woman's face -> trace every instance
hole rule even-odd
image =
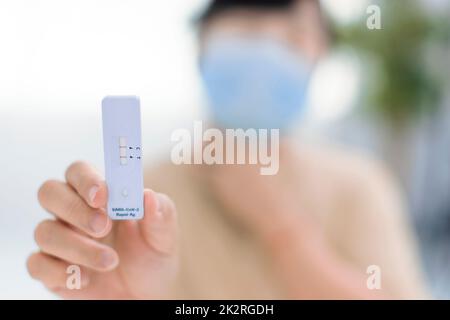
[[[220,127],[230,128],[279,129],[282,133],[287,132],[301,117],[306,106],[307,90],[312,67],[317,59],[324,50],[325,34],[316,2],[311,0],[303,0],[289,10],[273,10],[269,11],[236,9],[227,11],[213,18],[201,29],[200,71],[209,101],[209,109],[211,117]]]

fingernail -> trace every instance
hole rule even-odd
[[[155,194],[156,210],[155,214],[159,219],[162,215],[162,207],[159,197]]]
[[[91,219],[89,223],[89,226],[92,231],[97,234],[101,233],[106,229],[108,221],[106,215],[102,213],[96,212]]]
[[[101,263],[102,267],[107,268],[111,268],[115,266],[117,262],[117,260],[116,256],[112,253],[108,251],[103,251],[101,254]]]
[[[95,198],[97,193],[99,189],[99,188],[96,184],[94,187],[93,185],[89,191],[89,199],[91,204],[94,203]]]
[[[155,196],[156,204],[156,211],[159,212],[160,212],[162,208],[161,209],[161,204],[160,200],[158,196]]]

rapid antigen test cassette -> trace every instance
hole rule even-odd
[[[108,194],[107,211],[111,219],[120,220],[140,219],[144,216],[143,205],[143,181],[142,158],[141,135],[140,106],[139,98],[134,96],[107,96],[102,101],[103,138],[104,148],[105,172],[106,182],[108,189]]]

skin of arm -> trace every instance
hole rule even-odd
[[[413,242],[408,231],[398,192],[385,171],[368,159],[332,154],[312,153],[308,162],[314,164],[305,166],[310,175],[297,176],[293,168],[303,161],[295,156],[290,147],[284,145],[281,150],[280,174],[275,176],[260,176],[257,168],[244,167],[220,167],[212,176],[212,183],[224,205],[254,232],[271,257],[290,298],[323,299],[378,299],[423,297],[419,268],[414,256]],[[329,213],[326,230],[323,221],[309,213],[297,191],[305,194],[313,181],[319,181],[315,196],[307,195],[308,200],[319,206],[324,202]],[[370,290],[367,286],[367,267],[374,264],[382,268],[385,281],[380,290]],[[302,179],[307,182],[299,185],[295,182]]]
[[[279,273],[286,285],[289,297],[295,299],[389,299],[387,292],[375,290],[368,290],[366,286],[366,277],[351,264],[345,261],[333,252],[323,238],[319,236],[320,231],[313,229],[317,228],[304,220],[300,221],[292,221],[279,229],[262,231],[261,238],[272,255]]]

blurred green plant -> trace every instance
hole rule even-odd
[[[450,36],[450,18],[448,14],[444,14],[440,17],[432,17],[417,0],[381,0],[371,2],[381,7],[381,14],[382,30],[369,30],[366,26],[366,19],[369,15],[363,15],[362,19],[350,25],[341,26],[334,24],[336,46],[351,47],[361,59],[365,95],[361,95],[362,103],[367,110],[371,110],[397,125],[431,112],[438,108],[443,88],[443,84],[449,75],[441,69],[449,70],[450,64],[448,47]],[[444,47],[444,53],[441,61],[430,61],[430,51],[438,51]],[[436,68],[436,62],[441,63]]]

